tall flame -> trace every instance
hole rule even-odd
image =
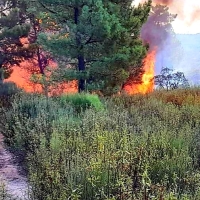
[[[140,84],[125,84],[124,89],[127,93],[131,95],[141,93],[141,94],[145,94],[153,91],[154,87],[154,83],[153,78],[154,76],[155,60],[156,51],[154,50],[149,52],[144,60],[144,64],[143,69],[144,69],[144,73],[142,77],[142,83]]]

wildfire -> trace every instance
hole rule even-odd
[[[32,70],[34,63],[30,63],[26,61],[23,61],[20,66],[15,66],[13,67],[13,71],[10,77],[4,81],[11,81],[15,83],[18,87],[23,89],[27,92],[33,92],[42,93],[43,91],[41,84],[35,83],[32,81],[31,80],[33,74]],[[61,83],[57,84],[55,83],[48,87],[48,94],[51,95],[58,95],[64,93],[72,93],[77,92],[77,85],[76,81],[72,81],[65,83]],[[55,68],[55,64],[51,63],[53,68]],[[36,75],[39,79],[40,74],[36,74]]]
[[[131,95],[139,93],[144,94],[148,93],[153,91],[154,85],[153,78],[154,76],[155,60],[156,51],[154,50],[149,52],[144,60],[144,71],[145,71],[142,77],[142,83],[140,84],[128,84],[124,86],[124,90],[129,94]]]
[[[156,51],[155,50],[149,52],[144,60],[144,71],[145,71],[142,77],[142,83],[140,84],[128,84],[128,83],[124,86],[124,90],[129,94],[131,95],[141,93],[141,94],[145,94],[153,91],[154,86],[153,77],[154,77],[155,59]],[[37,92],[41,93],[42,92],[42,88],[40,84],[34,83],[31,80],[32,73],[30,72],[31,64],[27,62],[23,62],[20,67],[17,66],[13,67],[13,73],[12,73],[10,78],[5,81],[11,81],[15,82],[18,86],[19,87],[23,89],[27,92]],[[73,93],[77,92],[77,82],[75,81],[70,81],[70,82],[57,85],[55,87],[51,86],[49,89],[49,94],[51,95],[55,94],[57,95],[63,93]]]

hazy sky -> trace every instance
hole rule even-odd
[[[170,9],[170,12],[173,14],[178,14],[177,18],[176,19],[173,23],[173,26],[176,33],[187,33],[191,34],[200,33],[200,0],[175,0],[169,5]],[[138,5],[140,3],[146,1],[144,0],[135,0],[133,4]]]
[[[180,1],[185,1],[185,3],[182,8],[184,15],[183,19],[178,17],[173,24],[173,25],[175,32],[180,33],[200,33],[200,0],[177,0]]]
[[[163,49],[157,52],[156,57],[155,73],[158,74],[160,73],[162,67],[167,67],[171,68],[176,71],[184,72],[185,76],[189,80],[190,84],[196,84],[200,85],[200,34],[194,34],[196,33],[200,33],[200,0],[151,0],[154,2],[168,2],[169,12],[173,14],[179,14],[175,20],[172,24],[176,33],[181,33],[181,35],[176,35],[182,47],[181,55],[181,59],[176,61],[171,59],[168,55],[173,52],[173,49],[169,48],[167,44],[167,39],[166,44]],[[135,0],[134,4],[137,6],[140,3],[144,2],[146,0]],[[191,35],[184,35],[186,34],[193,34]],[[176,52],[173,53],[176,54]]]

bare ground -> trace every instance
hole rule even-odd
[[[10,194],[14,197],[18,197],[21,199],[25,199],[28,188],[27,180],[26,177],[19,173],[20,169],[20,166],[17,165],[17,162],[14,162],[14,155],[6,149],[6,147],[3,142],[3,136],[4,135],[0,134],[0,173],[1,181],[3,180],[5,183],[9,194]]]

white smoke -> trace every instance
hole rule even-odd
[[[157,52],[156,67],[155,71],[157,75],[159,73],[162,67],[167,67],[171,68],[175,71],[179,71],[183,72],[188,79],[191,84],[200,84],[200,0],[153,0],[153,5],[158,2],[161,3],[165,2],[169,8],[169,12],[173,14],[177,14],[177,18],[172,23],[173,28],[176,34],[177,39],[180,41],[182,48],[181,57],[177,62],[168,60],[168,54],[172,52],[167,45],[167,38],[165,38],[165,45],[162,51]],[[133,3],[134,6],[138,6],[139,3],[143,3],[148,0],[135,0]],[[176,52],[174,50],[174,55]]]
[[[200,33],[200,0],[171,0],[165,2],[170,2],[168,5],[170,9],[169,10],[171,13],[178,14],[176,19],[172,24],[174,29],[176,33],[187,34],[193,34]],[[133,5],[137,6],[140,4],[138,3],[143,3],[148,0],[134,0],[133,3]],[[153,0],[153,4],[160,2],[164,2],[164,0]]]

